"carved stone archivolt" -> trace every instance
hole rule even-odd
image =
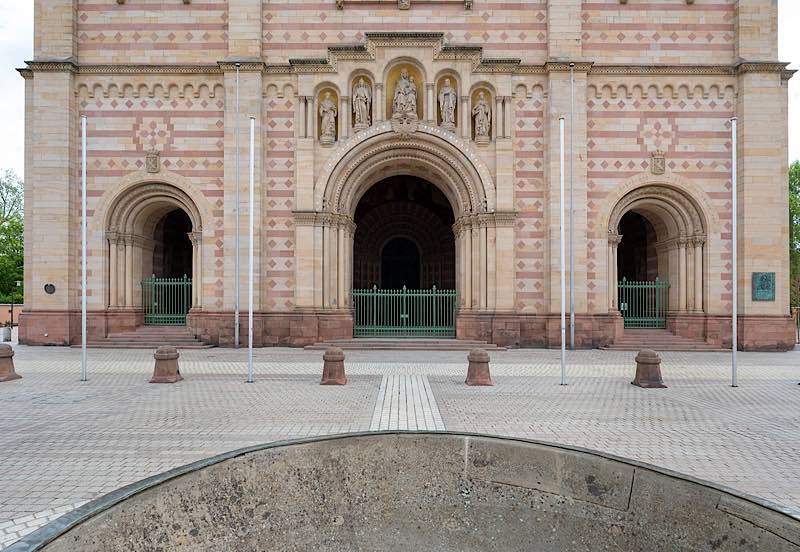
[[[621,219],[624,214],[633,210],[652,214],[649,218],[657,232],[661,229],[660,241],[668,237],[699,235],[705,235],[707,226],[700,210],[693,200],[678,190],[664,186],[653,185],[639,188],[629,193],[620,200],[611,213],[608,230],[610,234],[616,233]]]

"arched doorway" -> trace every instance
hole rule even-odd
[[[359,200],[354,216],[355,228],[353,251],[353,301],[356,336],[454,336],[456,303],[454,215],[448,199],[437,187],[421,177],[398,175],[383,179],[369,188]]]
[[[108,308],[112,310],[132,311],[140,314],[145,325],[185,325],[189,309],[200,305],[199,279],[201,272],[201,229],[199,213],[195,205],[185,193],[169,184],[149,183],[135,186],[119,196],[111,206],[106,235],[109,245]]]
[[[704,264],[703,246],[705,242],[706,226],[701,210],[695,202],[681,191],[664,186],[652,185],[634,190],[621,199],[612,213],[609,225],[609,294],[610,308],[622,314],[626,328],[668,328],[670,316],[691,312],[700,313],[704,311]]]

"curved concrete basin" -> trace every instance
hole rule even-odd
[[[521,440],[474,435],[439,433],[378,433],[331,437],[254,447],[215,457],[139,482],[93,502],[52,523],[11,547],[11,551],[27,550],[100,552],[129,551],[453,551],[726,551],[800,551],[800,519],[771,508],[763,502],[655,468],[588,451]]]

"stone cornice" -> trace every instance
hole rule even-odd
[[[593,62],[580,62],[558,61],[549,61],[544,64],[543,68],[545,73],[558,72],[568,72],[570,69],[570,63],[574,63],[573,71],[578,72],[590,72],[593,66]]]
[[[227,60],[223,61],[219,61],[217,65],[222,72],[235,72],[237,68],[236,65],[239,64],[239,72],[255,72],[264,73],[266,66],[264,62],[256,60],[244,60],[240,61],[234,60]]]

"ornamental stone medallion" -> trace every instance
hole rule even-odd
[[[152,174],[159,173],[161,166],[160,153],[154,149],[147,153],[145,161],[146,168],[147,172]]]
[[[653,175],[663,175],[666,171],[665,156],[663,152],[659,150],[652,153],[651,156],[651,171]]]

